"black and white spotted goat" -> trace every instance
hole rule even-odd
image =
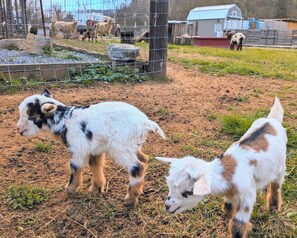
[[[76,191],[78,187],[82,182],[82,171],[85,166],[89,165],[92,173],[92,184],[88,191],[92,191],[104,192],[106,182],[104,174],[104,170],[105,152],[119,164],[128,170],[130,175],[130,183],[128,192],[126,199],[137,204],[139,196],[142,192],[144,178],[148,160],[148,156],[141,151],[141,146],[144,142],[149,131],[153,131],[165,139],[165,136],[161,128],[154,122],[148,119],[146,115],[135,107],[129,104],[121,102],[104,102],[86,107],[69,107],[58,101],[53,99],[49,91],[45,90],[43,94],[29,96],[19,105],[20,118],[17,124],[18,132],[23,136],[27,136],[34,135],[42,130],[48,130],[61,139],[73,155],[70,162],[70,169],[71,173],[69,182],[66,187],[68,192],[72,193]]]
[[[227,37],[227,38],[230,42],[230,50],[234,50],[234,45],[237,44],[237,51],[240,50],[241,52],[242,48],[242,44],[244,39],[245,39],[245,35],[244,34],[239,32],[237,33],[235,33],[229,30],[225,31],[224,31]]]

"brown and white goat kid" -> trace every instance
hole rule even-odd
[[[48,90],[45,90],[42,95],[33,95],[26,98],[19,106],[20,118],[17,124],[18,132],[23,136],[27,136],[34,135],[43,130],[49,131],[62,140],[72,154],[70,162],[70,169],[71,173],[69,182],[67,186],[67,191],[71,193],[76,192],[77,188],[82,182],[82,171],[85,166],[89,165],[92,173],[92,183],[89,191],[104,192],[106,181],[104,175],[104,169],[105,153],[108,153],[112,159],[120,165],[127,169],[130,175],[130,183],[126,199],[137,204],[139,196],[142,192],[143,183],[148,160],[148,156],[141,151],[141,146],[144,142],[149,131],[153,131],[165,139],[165,135],[159,126],[148,118],[145,114],[135,107],[129,104],[121,102],[104,102],[86,107],[69,107],[58,101],[52,98]]]
[[[232,144],[223,155],[210,162],[188,156],[181,159],[156,157],[156,159],[165,162],[170,163],[170,170],[167,179],[169,193],[165,205],[167,211],[172,214],[176,214],[192,208],[207,195],[212,194],[221,194],[225,196],[224,210],[233,216],[229,224],[229,230],[233,238],[247,237],[247,233],[251,226],[249,222],[256,198],[256,191],[268,185],[267,204],[268,209],[277,208],[277,210],[281,210],[281,187],[284,180],[286,155],[286,145],[287,141],[286,130],[282,127],[283,113],[283,109],[278,98],[275,98],[274,104],[267,118],[263,118],[257,119],[239,141]]]

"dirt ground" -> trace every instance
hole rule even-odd
[[[140,204],[135,209],[124,205],[123,199],[127,190],[128,178],[126,171],[109,161],[106,168],[106,175],[108,182],[108,190],[106,194],[98,196],[88,194],[87,189],[90,183],[90,172],[86,169],[84,176],[84,184],[80,192],[76,195],[67,195],[63,188],[69,177],[69,163],[70,154],[63,145],[47,134],[40,134],[34,137],[24,138],[17,134],[15,128],[18,118],[18,106],[25,97],[37,93],[41,93],[41,90],[24,91],[11,95],[0,95],[0,214],[0,237],[196,237],[228,237],[227,220],[220,218],[221,213],[214,211],[215,228],[198,227],[202,215],[200,211],[194,220],[187,213],[176,217],[170,217],[164,212],[163,201],[167,194],[164,184],[164,177],[167,173],[167,167],[151,159],[144,189],[144,194],[140,199]],[[203,74],[193,70],[187,69],[178,64],[168,63],[168,75],[171,81],[161,83],[149,82],[134,85],[108,84],[101,83],[94,86],[84,88],[63,86],[50,89],[54,97],[67,105],[87,105],[105,101],[123,101],[133,104],[147,114],[149,118],[157,122],[164,131],[167,137],[166,141],[151,133],[143,147],[144,152],[150,155],[167,156],[181,156],[191,153],[184,149],[198,138],[211,138],[215,133],[218,138],[219,120],[209,120],[209,115],[215,114],[219,117],[230,112],[245,114],[254,112],[258,109],[270,109],[275,95],[279,95],[286,112],[297,114],[296,97],[297,82],[259,78],[244,77],[232,75],[222,77]],[[48,201],[32,210],[24,211],[13,210],[6,204],[6,191],[9,185],[27,184],[33,186],[46,188],[50,196]],[[223,153],[222,148],[203,144],[195,152],[205,159],[210,160],[212,156]],[[49,153],[38,152],[33,148],[38,140],[52,145],[53,151]],[[297,123],[293,121],[287,121],[292,125]]]

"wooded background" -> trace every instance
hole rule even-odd
[[[216,5],[235,4],[242,10],[242,14],[245,19],[250,18],[262,19],[285,18],[297,18],[297,0],[169,0],[169,20],[186,20],[187,17],[190,10],[196,7]],[[148,12],[150,0],[132,0],[131,8],[140,10],[139,12]]]

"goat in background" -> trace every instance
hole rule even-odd
[[[240,50],[241,52],[242,48],[242,44],[244,39],[245,39],[245,35],[244,34],[239,32],[237,33],[232,32],[231,30],[227,30],[227,32],[225,29],[224,33],[226,34],[227,38],[230,42],[230,50],[234,50],[234,45],[237,44],[238,48],[237,46],[237,51]]]

